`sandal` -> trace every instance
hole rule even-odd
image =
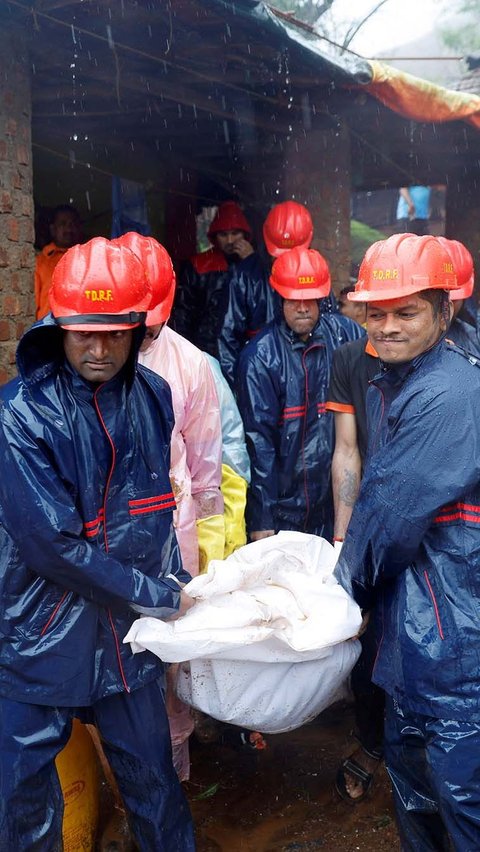
[[[375,771],[369,772],[362,767],[354,758],[350,757],[343,761],[338,770],[335,783],[335,788],[339,796],[349,804],[354,805],[364,800],[367,796],[371,789],[374,777]],[[363,792],[357,796],[351,796],[347,788],[345,772],[359,781]],[[378,760],[380,763],[380,758],[373,758]]]
[[[265,750],[268,747],[267,742],[260,732],[228,725],[225,730],[222,737],[224,744],[229,745],[239,751],[250,753],[254,753]]]
[[[257,751],[261,751],[267,749],[267,742],[261,733],[257,731],[250,731],[245,729],[241,729],[240,734],[240,738],[243,750],[250,751],[250,750]]]

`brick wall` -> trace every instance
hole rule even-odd
[[[34,314],[33,285],[34,255],[31,136],[30,68],[27,51],[20,34],[16,34],[9,28],[2,28],[0,32],[0,384],[15,375],[15,350],[19,337],[33,320]]]

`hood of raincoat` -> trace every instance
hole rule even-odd
[[[480,592],[480,447],[476,425],[480,392],[480,361],[444,339],[409,363],[387,369],[369,388],[367,402],[371,417],[371,453],[336,571],[340,583],[367,609],[376,604],[380,646],[372,678],[404,707],[426,716],[449,719],[467,719],[480,710],[480,686],[477,649],[480,638],[478,611]]]
[[[137,613],[170,614],[179,606],[179,589],[174,577],[189,580],[182,570],[172,524],[173,496],[168,476],[170,435],[173,422],[170,391],[163,379],[136,365],[134,350],[123,370],[104,385],[93,386],[83,380],[63,358],[62,333],[49,316],[28,331],[18,347],[19,376],[0,390],[0,459],[2,470],[0,489],[0,694],[22,702],[64,706],[82,706],[118,691],[135,689],[162,674],[162,664],[152,656],[136,658],[122,641]]]

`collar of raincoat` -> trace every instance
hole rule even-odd
[[[30,327],[21,339],[17,348],[16,359],[18,374],[26,386],[32,386],[42,381],[49,376],[56,374],[65,362],[65,357],[63,343],[63,331],[56,323],[51,313]],[[130,387],[135,375],[138,353],[145,334],[145,324],[141,325],[133,329],[133,337],[131,350],[125,366],[122,371],[126,379],[128,388]]]

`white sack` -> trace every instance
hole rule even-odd
[[[361,623],[360,609],[332,576],[335,559],[334,549],[327,541],[319,537],[302,533],[283,531],[274,536],[244,546],[223,561],[211,561],[207,573],[197,577],[184,588],[198,602],[178,621],[166,622],[149,617],[137,619],[123,641],[132,643],[132,651],[137,652],[148,649],[166,662],[178,662],[202,658],[246,659],[269,662],[318,659],[323,649],[356,635]]]
[[[337,698],[360,652],[359,643],[350,639],[357,634],[361,621],[360,609],[332,576],[336,558],[333,547],[320,537],[285,530],[266,539],[244,546],[223,561],[211,561],[207,572],[191,581],[184,589],[198,602],[181,618],[170,623],[149,617],[138,618],[123,641],[131,642],[134,653],[148,649],[166,662],[191,661],[182,667],[178,683],[178,695],[186,702],[220,720],[272,733],[293,729],[314,717]]]
[[[330,648],[322,659],[304,662],[275,664],[221,660],[198,660],[182,664],[178,673],[176,689],[178,696],[186,703],[216,719],[253,730],[259,730],[265,733],[280,733],[297,728],[311,720],[338,699],[344,697],[346,680],[360,653],[360,644],[357,640],[338,644]]]

